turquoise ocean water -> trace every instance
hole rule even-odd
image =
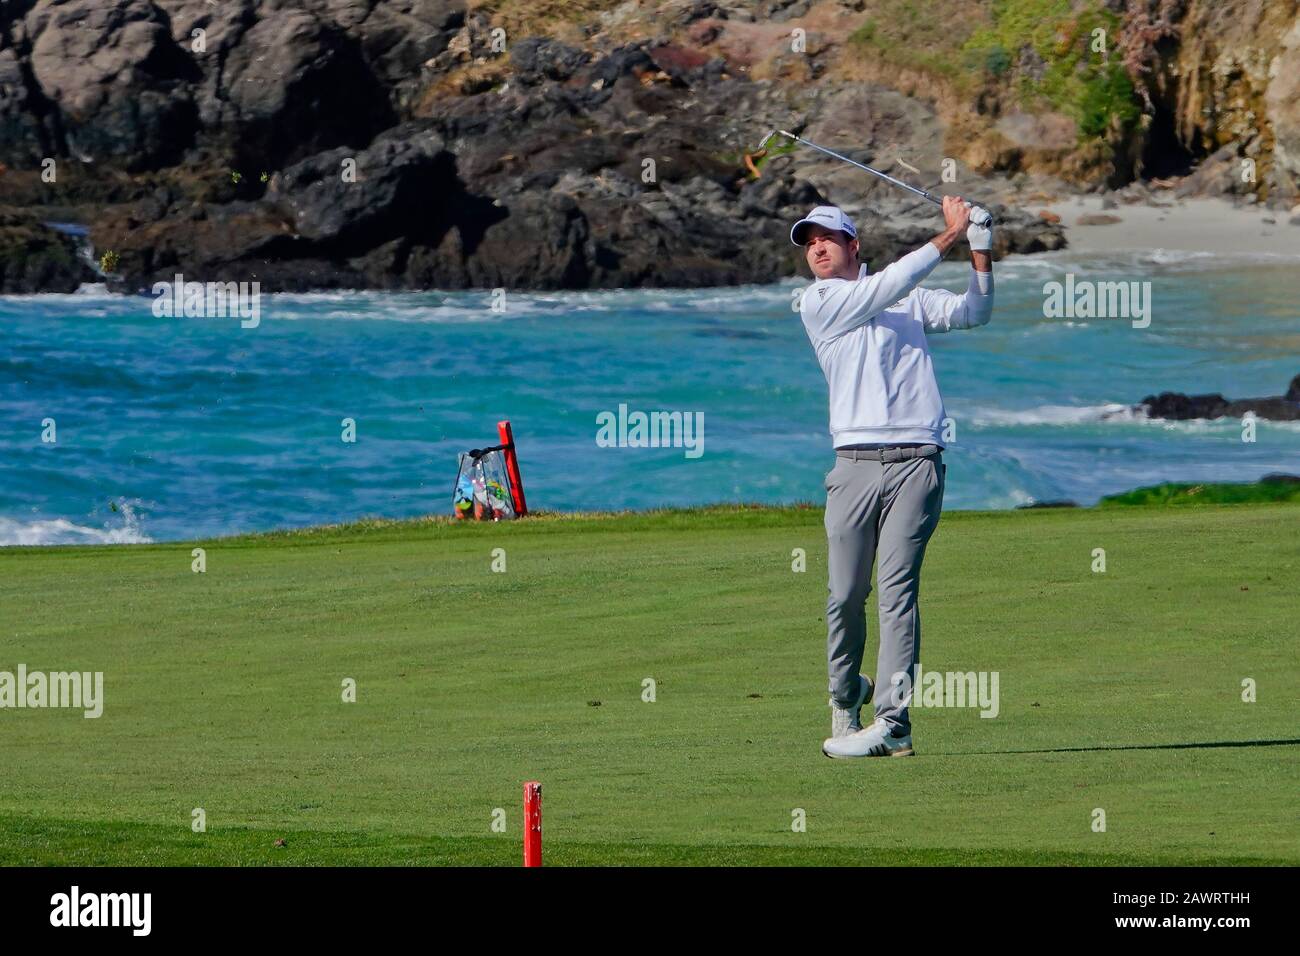
[[[790,301],[802,281],[767,286],[683,291],[507,293],[504,312],[493,312],[490,292],[264,295],[260,326],[245,330],[237,318],[156,318],[148,298],[111,295],[90,286],[75,295],[0,297],[0,544],[87,543],[182,539],[383,516],[449,512],[457,451],[496,443],[496,421],[513,421],[530,507],[572,511],[740,501],[822,501],[822,477],[833,462],[826,424],[826,385]],[[1087,505],[1107,494],[1165,480],[1248,481],[1279,470],[1300,474],[1300,424],[1259,423],[1255,442],[1242,442],[1241,421],[1165,422],[1136,419],[1123,407],[1157,391],[1220,392],[1230,398],[1280,394],[1300,365],[1300,258],[1242,259],[1159,252],[1087,257],[1068,252],[1011,259],[996,266],[997,308],[989,327],[930,338],[941,387],[957,435],[948,452],[947,509],[1004,508],[1063,497]],[[1045,319],[1043,283],[1079,279],[1151,281],[1151,327],[1136,330],[1127,319]],[[682,448],[598,448],[597,414],[629,410],[703,413],[703,455],[690,459]],[[926,284],[964,290],[967,265],[942,264]],[[340,440],[345,417],[356,421],[356,442]],[[54,419],[56,442],[42,442],[45,419]]]

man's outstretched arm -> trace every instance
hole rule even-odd
[[[920,289],[914,294],[920,296],[924,326],[927,333],[943,333],[955,330],[970,329],[985,325],[990,321],[993,307],[993,282],[991,273],[972,269],[967,290],[963,295],[940,289]]]
[[[880,272],[855,281],[824,286],[818,283],[803,294],[801,310],[804,323],[814,340],[828,340],[865,324],[882,311],[912,292],[956,242],[966,235],[970,222],[970,209],[957,197],[945,197],[943,207],[947,228],[925,245],[901,258]]]
[[[987,324],[991,319],[993,304],[993,290],[991,244],[991,226],[986,222],[972,223],[967,233],[971,248],[972,271],[966,293],[962,295],[942,290],[918,290],[921,300],[923,320],[927,332],[947,332],[953,330],[974,328]]]

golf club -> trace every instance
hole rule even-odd
[[[913,186],[885,173],[851,159],[839,153],[784,130],[773,130],[768,132],[760,143],[757,151],[764,151],[772,138],[779,135],[811,148],[863,170],[893,185],[897,186],[941,207],[943,198],[918,187]],[[968,200],[966,205],[981,208],[988,212],[987,208],[981,204],[975,204]],[[990,224],[993,221],[990,213]]]

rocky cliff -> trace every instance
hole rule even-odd
[[[918,184],[971,195],[995,206],[999,254],[1059,248],[1063,232],[1033,211],[1046,195],[1119,186],[1140,177],[1185,176],[1190,191],[1247,194],[1253,201],[1293,202],[1300,173],[1300,122],[1295,111],[1300,44],[1296,2],[998,0],[994,2],[809,0],[608,2],[597,0],[6,0],[0,7],[0,291],[68,290],[97,276],[93,266],[105,252],[112,287],[133,290],[182,271],[189,279],[260,280],[263,289],[686,286],[772,281],[798,271],[798,254],[785,238],[790,222],[820,200],[843,204],[859,217],[865,258],[880,262],[934,234],[935,209],[808,150],[754,155],[754,145],[769,128],[793,129]],[[50,222],[88,225],[85,239]]]

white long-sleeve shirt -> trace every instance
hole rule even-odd
[[[835,447],[923,442],[943,445],[942,436],[946,416],[925,335],[986,325],[991,316],[993,296],[992,274],[973,271],[966,294],[917,287],[942,258],[937,246],[929,243],[870,276],[862,264],[857,281],[835,278],[820,280],[805,290],[801,298],[801,317],[829,386],[830,430]]]

